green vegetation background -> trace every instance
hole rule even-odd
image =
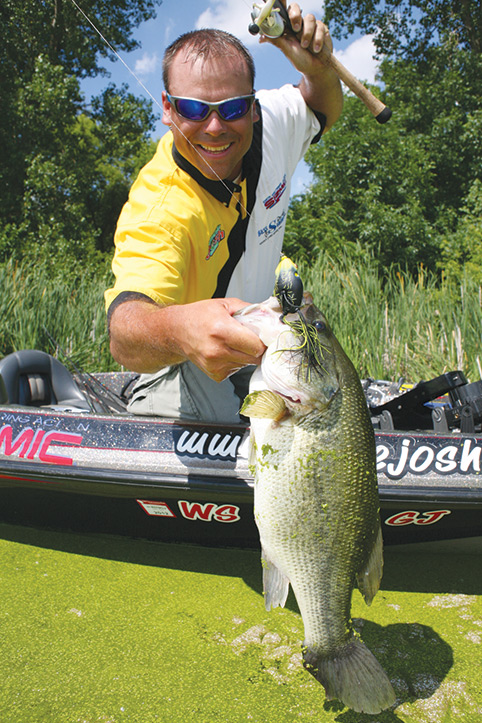
[[[473,381],[479,378],[482,265],[482,28],[480,3],[457,0],[408,0],[373,3],[362,0],[326,0],[325,18],[335,39],[354,31],[372,34],[380,59],[380,87],[373,89],[394,110],[390,122],[380,127],[357,98],[347,96],[341,120],[306,156],[315,180],[306,192],[293,200],[287,222],[284,251],[301,264],[307,290],[311,289],[362,376],[418,381],[458,367]],[[3,41],[0,45],[0,144],[3,160],[0,169],[0,355],[31,346],[61,355],[60,347],[88,371],[116,369],[109,354],[102,293],[111,282],[109,266],[115,222],[137,172],[154,151],[152,133],[156,119],[152,104],[107,81],[104,92],[90,99],[82,96],[80,80],[103,73],[102,60],[111,52],[72,3],[2,0]],[[136,47],[132,34],[139,23],[153,16],[162,0],[125,0],[121,3],[84,0],[83,11],[100,22],[104,35],[122,52]]]
[[[431,378],[450,370],[461,369],[472,382],[481,377],[482,288],[467,272],[459,281],[443,277],[420,267],[417,275],[392,267],[381,274],[378,261],[361,250],[357,261],[341,252],[335,260],[321,254],[313,265],[301,261],[300,270],[306,289],[312,291],[319,306],[325,313],[345,349],[353,361],[361,377],[397,379],[401,376],[413,382]],[[0,350],[4,355],[18,349],[29,348],[43,349],[63,358],[64,351],[79,366],[88,371],[106,371],[118,368],[110,355],[103,299],[104,290],[111,281],[107,263],[96,273],[82,275],[74,281],[68,273],[55,273],[43,263],[33,267],[26,263],[6,262],[0,269],[0,283],[3,293],[0,299]],[[58,341],[55,346],[49,337]]]

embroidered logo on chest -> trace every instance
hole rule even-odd
[[[213,255],[221,242],[225,237],[225,231],[221,227],[221,225],[218,225],[214,232],[209,241],[208,250],[205,260],[209,260]]]
[[[286,189],[287,184],[286,179],[286,175],[284,175],[282,182],[278,185],[274,192],[263,201],[263,203],[266,209],[270,209],[278,203],[284,193]]]

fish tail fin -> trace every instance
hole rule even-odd
[[[376,659],[363,642],[353,637],[332,657],[323,656],[308,647],[303,648],[304,667],[325,687],[326,696],[328,700],[335,698],[339,700],[356,712],[363,713],[376,714],[389,707],[395,702],[395,694],[389,679]]]

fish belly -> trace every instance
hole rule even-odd
[[[351,596],[356,573],[363,563],[365,543],[376,523],[377,502],[369,499],[377,491],[362,480],[347,479],[346,460],[338,448],[329,445],[327,435],[307,431],[288,422],[266,428],[263,438],[257,444],[257,475],[255,489],[255,516],[265,557],[291,582],[305,626],[305,641],[320,650],[331,651],[347,639]],[[360,513],[360,506],[366,507],[370,520]]]

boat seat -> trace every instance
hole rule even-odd
[[[12,404],[36,407],[55,405],[70,407],[85,410],[90,410],[89,402],[79,388],[67,368],[56,359],[47,353],[37,350],[22,350],[8,355],[0,360],[0,394],[2,403],[7,402]]]

